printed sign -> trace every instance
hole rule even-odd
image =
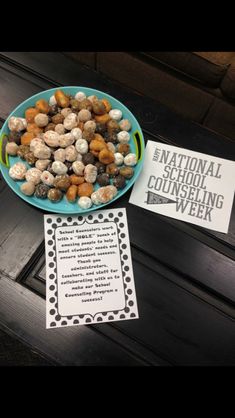
[[[47,328],[122,320],[138,318],[138,313],[135,290],[126,214],[125,209],[114,209],[95,212],[87,216],[69,217],[57,215],[44,215],[46,251],[47,314]]]
[[[129,202],[136,205],[157,213],[221,232],[228,233],[229,223],[234,196],[235,184],[235,162],[188,150],[152,141],[148,141],[146,148],[144,167],[140,175],[133,188]]]

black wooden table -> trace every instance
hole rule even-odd
[[[17,197],[0,177],[0,326],[51,360],[54,364],[67,365],[137,366],[154,365],[235,365],[235,251],[235,209],[234,205],[228,234],[217,233],[146,211],[128,203],[130,192],[113,203],[111,207],[126,207],[128,219],[136,289],[140,319],[106,324],[45,330],[45,266],[43,232],[43,212],[29,205]],[[143,130],[145,138],[183,147],[227,159],[235,160],[235,143],[227,139],[179,117],[157,103],[130,90],[71,60],[61,53],[2,53],[0,55],[0,120],[2,124],[14,107],[35,93],[55,86],[74,85],[96,88],[112,95],[121,101],[135,114]]]

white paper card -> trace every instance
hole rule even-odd
[[[44,215],[44,221],[46,256],[46,327],[49,328],[133,319],[138,318],[138,313],[127,223],[126,209],[116,209],[99,211],[83,216]]]
[[[212,230],[227,233],[230,219],[234,195],[235,185],[235,162],[188,150],[148,140],[146,148],[144,166],[142,171],[133,188],[129,202],[146,209],[160,214],[205,227]]]

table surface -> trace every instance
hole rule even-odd
[[[0,326],[49,359],[54,365],[110,366],[235,365],[235,251],[235,204],[233,208],[228,234],[218,233],[159,215],[128,203],[130,192],[111,204],[112,208],[125,207],[127,212],[136,289],[140,318],[136,320],[122,321],[105,324],[45,330],[45,269],[43,225],[43,212],[18,198],[0,176]],[[135,115],[144,131],[145,141],[150,139],[233,160],[235,159],[235,144],[230,140],[178,116],[160,104],[129,89],[72,60],[62,53],[39,53],[1,52],[0,57],[0,121],[1,125],[13,109],[21,102],[37,92],[56,86],[70,85],[85,86],[104,91],[122,101]]]

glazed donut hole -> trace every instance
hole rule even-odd
[[[127,131],[131,130],[132,127],[130,121],[126,119],[123,119],[119,124],[119,126],[122,132],[123,131]]]
[[[69,178],[68,174],[63,174],[61,175],[57,175],[54,180],[54,187],[62,191],[66,192],[70,186],[71,185],[70,176]]]
[[[87,153],[83,155],[82,156],[82,161],[85,166],[89,164],[90,164],[94,165],[95,163],[95,156],[90,152]]]
[[[36,102],[35,106],[37,110],[41,113],[43,113],[47,114],[49,111],[50,107],[48,103],[45,99],[40,99]]]
[[[65,129],[70,131],[77,126],[78,121],[77,120],[77,115],[71,111],[72,112],[68,114],[65,118],[63,123],[65,128]],[[69,110],[71,110],[70,108]]]
[[[120,153],[125,156],[126,155],[130,152],[130,145],[127,143],[118,143],[116,149],[116,151]]]
[[[88,151],[88,142],[84,139],[78,139],[75,144],[75,147],[78,153],[82,154],[86,154]]]
[[[114,155],[116,151],[116,149],[115,145],[111,142],[107,142],[106,144],[108,149],[110,150],[108,151],[111,151]]]
[[[78,91],[75,95],[75,99],[80,102],[81,101],[85,99],[86,99],[86,97],[85,93],[84,93],[80,91]]]
[[[59,161],[64,162],[66,159],[66,152],[64,148],[60,148],[56,150],[53,155],[54,155],[54,159],[55,161]]]
[[[119,166],[123,164],[124,160],[124,156],[120,153],[114,153],[114,160],[115,164]]]
[[[111,102],[105,97],[99,97],[92,95],[86,97],[85,93],[79,91],[74,95],[69,95],[61,89],[57,89],[54,94],[50,96],[49,100],[41,99],[37,100],[34,105],[25,110],[23,117],[15,116],[10,117],[8,121],[9,132],[6,152],[11,157],[10,162],[14,157],[18,157],[22,160],[10,166],[9,175],[14,181],[25,181],[19,186],[22,193],[27,196],[34,196],[39,199],[47,199],[55,204],[63,199],[70,204],[76,204],[79,209],[86,211],[92,207],[110,202],[117,194],[119,190],[123,190],[135,173],[135,167],[137,163],[137,155],[132,152],[131,137],[130,132],[132,128],[130,121],[125,118],[124,112],[117,108],[112,108]]]
[[[18,145],[17,156],[23,159],[24,161],[25,159],[26,153],[27,155],[30,151],[30,149],[29,145],[20,145],[19,147]]]
[[[106,112],[106,108],[104,104],[101,100],[93,100],[92,104],[92,108],[93,112],[97,115],[104,115],[104,114],[108,112]]]
[[[59,137],[59,145],[61,148],[65,148],[73,144],[75,140],[74,135],[73,137],[72,133],[65,133],[67,134],[61,135]]]
[[[47,159],[43,160],[38,159],[35,163],[35,167],[41,171],[43,172],[43,171],[47,169],[48,166],[51,161],[52,160]]]
[[[79,105],[80,102],[79,101],[75,99],[71,99],[70,102],[70,104],[72,112],[76,112],[75,113],[79,111],[80,110]]]
[[[6,146],[6,151],[8,155],[15,156],[17,155],[17,153],[19,146],[14,142],[8,142]]]
[[[69,145],[71,146],[66,147],[64,151],[65,151],[65,159],[70,162],[72,162],[76,161],[78,153],[74,145]]]
[[[79,127],[75,127],[77,128],[73,128],[71,131],[71,135],[72,134],[75,140],[82,139],[82,131]]]
[[[44,185],[43,186],[48,188],[47,190],[46,188],[47,192],[46,196],[50,201],[54,202],[58,202],[62,199],[63,195],[62,191],[58,189],[54,188],[49,189],[48,187],[49,186]]]
[[[54,182],[54,177],[50,172],[45,170],[41,173],[41,177],[40,178],[42,182],[48,186],[53,186]]]
[[[72,163],[72,167],[75,174],[79,176],[83,176],[84,169],[85,167],[83,163],[81,162],[83,161],[75,161]]]
[[[59,175],[62,175],[67,173],[68,169],[67,167],[63,162],[59,161],[54,161],[52,164],[52,168],[53,172]]]
[[[83,196],[89,197],[91,196],[94,190],[93,184],[86,182],[83,183],[79,185],[78,186],[77,192],[79,197],[85,197]]]
[[[78,102],[78,108],[79,110],[86,109],[90,111],[91,112],[93,108],[91,101],[87,99],[83,99],[82,101]]]
[[[28,124],[29,123],[34,123],[35,121],[35,117],[39,112],[39,110],[35,108],[31,107],[31,108],[26,109],[25,114],[25,118]]]
[[[77,193],[77,186],[75,185],[70,185],[68,189],[67,188],[66,196],[67,200],[72,203],[76,201]]]
[[[85,166],[84,171],[84,178],[86,182],[91,183],[95,183],[97,176],[97,167],[92,164],[89,164]]]
[[[25,130],[27,126],[27,122],[25,118],[16,117],[12,116],[9,120],[8,122],[8,126],[10,131],[14,131],[19,132]]]
[[[96,122],[92,120],[88,120],[88,121],[84,123],[84,130],[86,131],[90,131],[94,133],[96,129]]]
[[[55,113],[57,114],[53,115],[51,119],[52,119],[52,121],[55,125],[59,124],[63,124],[63,122],[65,118],[61,113]]]
[[[54,131],[60,135],[61,135],[65,134],[66,130],[64,125],[60,123],[56,125],[55,124]]]
[[[60,89],[55,92],[55,98],[57,102],[58,105],[63,108],[67,108],[69,107],[69,103],[70,99],[69,99],[68,95],[67,95]]]
[[[49,100],[49,105],[52,106],[57,104],[57,102],[55,98],[55,95],[52,95]]]
[[[95,134],[94,132],[90,130],[86,130],[84,129],[82,133],[82,138],[85,139],[86,139],[86,141],[90,143],[94,138]]]
[[[77,117],[78,117],[78,121],[85,122],[89,121],[91,118],[91,112],[87,109],[83,109],[79,111]]]
[[[47,115],[43,113],[39,113],[35,116],[34,120],[35,124],[39,127],[42,128],[47,126],[49,121],[49,119]]]
[[[50,130],[44,133],[43,138],[43,139],[46,145],[48,145],[50,147],[57,147],[59,146],[59,142],[60,136],[57,132]]]
[[[92,205],[92,201],[90,197],[86,196],[83,196],[78,199],[78,205],[83,209],[89,209]]]
[[[9,169],[9,173],[10,177],[14,180],[23,180],[25,177],[27,171],[27,167],[24,163],[20,162],[17,163],[16,163]]]
[[[51,150],[48,146],[41,144],[37,144],[39,145],[35,145],[33,152],[34,156],[39,159],[50,159],[51,155]]]
[[[109,135],[116,133],[117,133],[121,130],[120,129],[119,125],[117,121],[113,119],[110,119],[107,123],[107,130]]]
[[[130,135],[129,133],[125,131],[122,131],[117,134],[117,138],[119,143],[123,143],[124,144],[129,142],[130,140]]]
[[[42,174],[40,170],[36,168],[31,168],[26,172],[25,177],[26,181],[30,181],[34,183],[36,185],[40,183],[41,179],[41,174]]]
[[[118,109],[113,109],[109,111],[109,115],[111,119],[118,121],[120,121],[122,117],[122,112]]]
[[[124,159],[124,164],[127,166],[135,166],[137,163],[137,158],[136,154],[130,153],[126,155]]]
[[[25,195],[28,196],[32,196],[34,194],[35,190],[35,183],[31,181],[26,181],[28,182],[23,183],[20,187],[21,192]]]
[[[67,107],[69,108],[63,108],[61,111],[61,115],[63,115],[65,119],[66,119],[69,114],[73,112],[72,111],[71,108]]]

